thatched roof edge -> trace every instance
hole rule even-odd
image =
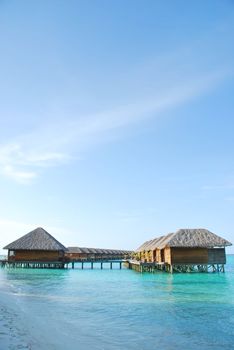
[[[39,227],[34,230],[28,233],[16,240],[4,247],[3,249],[14,250],[35,250],[56,251],[65,251],[68,249],[63,245],[50,234],[47,231],[40,227]]]
[[[195,248],[202,247],[209,248],[220,247],[224,247],[232,245],[232,243],[221,237],[213,233],[206,229],[181,229],[173,233],[170,233],[164,236],[159,237],[143,243],[140,247],[136,249],[136,252],[147,251],[158,249],[162,249],[166,247],[166,246],[171,247],[188,247]]]
[[[133,251],[123,250],[119,250],[95,248],[79,247],[68,247],[67,250],[68,253],[77,253],[82,254],[80,253],[89,254],[124,254],[128,254],[133,253]]]

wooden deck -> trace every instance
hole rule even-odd
[[[157,270],[161,271],[165,271],[167,267],[165,263],[163,262],[159,263],[153,262],[145,262],[134,260],[129,260],[125,262],[127,263],[126,264],[129,269],[132,269],[139,272],[153,272]]]
[[[93,260],[85,260],[83,259],[59,261],[9,261],[6,259],[2,259],[0,262],[0,267],[5,268],[40,268],[57,269],[70,268],[74,269],[76,266],[81,269],[91,269],[98,268],[102,269],[107,267],[111,269],[117,265],[122,270],[122,264],[126,262],[125,260],[112,260],[108,259],[99,260],[101,259]]]
[[[116,263],[119,267],[119,269],[122,269],[122,264],[125,263],[125,260],[103,260],[83,260],[79,259],[81,260],[75,260],[68,262],[66,267],[68,268],[71,264],[71,266],[73,270],[78,263],[81,268],[82,269],[86,268],[94,269],[94,267],[98,267],[101,269],[103,269],[105,263],[111,269],[113,269],[113,265],[117,266],[116,265]]]
[[[162,262],[159,263],[155,262],[146,262],[134,260],[110,260],[106,259],[102,260],[99,259],[95,260],[88,260],[81,259],[77,260],[51,261],[9,261],[6,259],[2,259],[0,262],[0,267],[5,268],[34,268],[55,269],[59,269],[70,268],[75,269],[75,268],[83,270],[84,269],[92,269],[97,268],[102,269],[106,268],[113,269],[117,265],[119,269],[122,269],[123,264],[126,268],[134,270],[138,272],[150,272],[163,271],[172,273],[175,272],[225,272],[224,268],[224,264],[176,264],[170,265],[166,263]]]
[[[126,263],[128,268],[140,272],[150,272],[163,271],[172,273],[175,272],[183,273],[186,272],[201,272],[199,273],[208,272],[225,272],[224,264],[208,264],[200,263],[192,264],[194,263],[173,264],[169,265],[168,263],[162,262],[146,262],[134,260],[128,260]]]
[[[65,267],[65,263],[61,261],[16,261],[0,260],[0,267],[5,268],[39,268],[58,269],[62,269]]]

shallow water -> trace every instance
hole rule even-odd
[[[102,350],[132,349],[149,350],[160,349],[164,350],[185,349],[207,350],[234,349],[234,256],[229,256],[225,274],[168,274],[159,272],[154,274],[148,273],[141,274],[131,270],[104,269],[84,270],[77,269],[73,270],[0,269],[0,350],[11,349],[59,350],[65,348],[83,350],[83,349]]]

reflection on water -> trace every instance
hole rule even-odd
[[[12,349],[16,348],[15,338],[26,349],[63,349],[65,345],[71,349],[105,349],[109,350],[130,349],[139,349],[143,350],[154,349],[196,349],[209,350],[232,349],[234,337],[234,257],[229,256],[225,274],[183,274],[149,273],[141,274],[131,270],[77,270],[0,269],[0,305],[5,314],[5,318],[11,319],[11,323],[4,328],[5,336],[1,335],[1,328],[3,328],[3,318],[0,320],[0,345],[6,343],[8,328],[8,339],[11,328],[18,329],[14,339],[10,339]]]

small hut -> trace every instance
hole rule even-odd
[[[207,271],[210,267],[214,271],[224,271],[224,265],[226,262],[226,258],[225,247],[232,245],[230,242],[206,229],[180,229],[174,233],[170,233],[164,236],[159,237],[146,242],[135,251],[135,258],[146,263],[164,264],[165,268],[171,271],[191,271],[195,269],[201,271]]]
[[[51,264],[47,266],[49,267],[62,267],[65,260],[65,252],[67,249],[44,229],[39,227],[25,235],[3,248],[8,250],[8,263],[11,263],[17,266],[21,264],[29,264],[29,267],[31,267],[32,263],[39,267],[39,263],[46,268],[46,264]]]

